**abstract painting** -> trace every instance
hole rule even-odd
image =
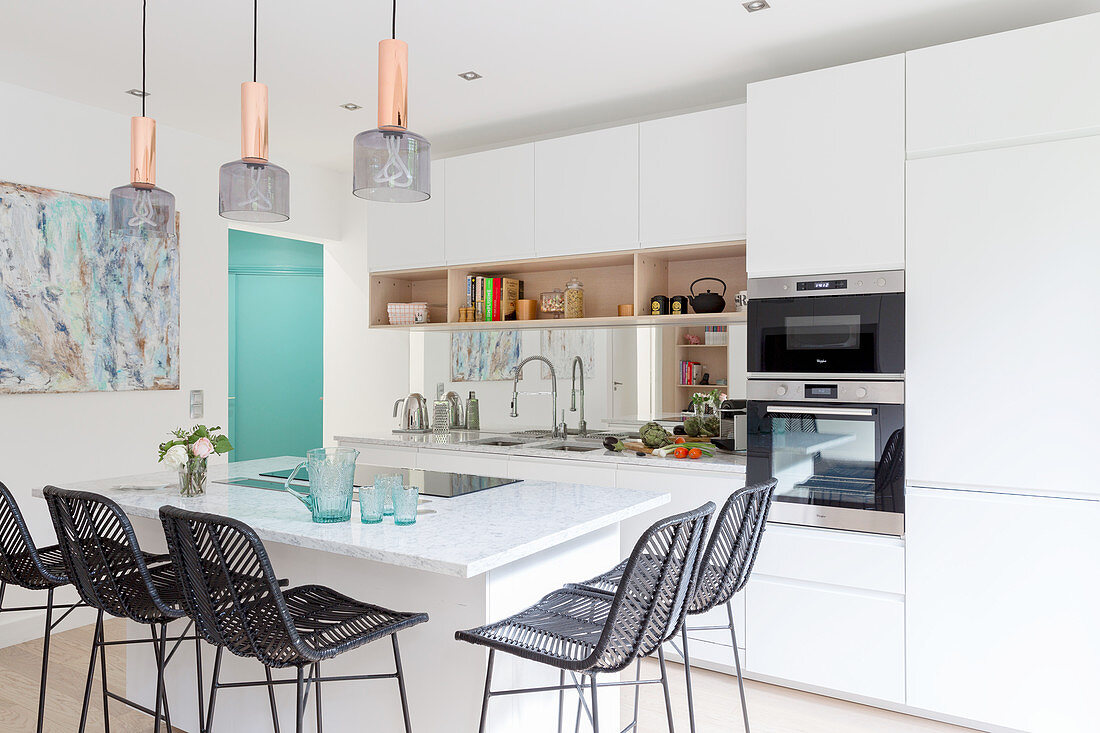
[[[179,240],[154,238],[139,242],[118,241],[106,234],[107,203],[104,199],[0,181],[0,393],[75,392],[179,389]]]
[[[594,375],[596,358],[595,353],[595,331],[591,329],[568,330],[564,329],[548,329],[541,332],[540,343],[540,353],[552,363],[560,380],[564,374],[566,378],[571,374],[573,359],[580,355],[585,375]],[[542,380],[550,380],[550,372],[545,363],[541,363]]]
[[[505,331],[473,331],[455,332],[451,334],[451,381],[499,381],[512,379],[520,360],[521,333],[515,330]]]

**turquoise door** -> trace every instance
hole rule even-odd
[[[235,447],[229,459],[236,461],[285,455],[302,457],[308,449],[322,446],[323,344],[323,250],[319,244],[230,230],[229,235],[229,412],[228,434]]]

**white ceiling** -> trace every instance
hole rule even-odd
[[[435,157],[744,100],[747,82],[879,56],[948,41],[1100,11],[1100,0],[772,0],[772,9],[748,14],[737,0],[398,0],[397,32],[410,46],[410,127],[433,141]],[[375,125],[377,41],[389,34],[389,0],[260,0],[260,79],[271,88],[272,160],[287,156],[343,171],[349,170],[352,136]],[[140,102],[123,91],[140,85],[140,0],[0,0],[0,80],[128,114],[135,114]],[[239,136],[239,85],[251,72],[251,3],[247,0],[149,0],[148,110],[160,123],[227,140]],[[469,83],[456,74],[473,69],[485,77]],[[337,105],[353,100],[364,109],[349,113]]]

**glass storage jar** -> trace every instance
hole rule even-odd
[[[566,284],[565,301],[565,317],[570,318],[580,318],[584,317],[584,297],[583,284],[575,276]]]
[[[565,311],[565,293],[556,287],[554,290],[541,293],[540,298],[540,308],[541,312],[555,318],[559,318],[563,316]]]

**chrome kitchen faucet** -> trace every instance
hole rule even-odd
[[[579,366],[580,372],[580,387],[579,391],[580,399],[580,404],[578,430],[579,436],[587,436],[587,427],[584,414],[584,372],[583,361],[579,355],[574,357],[572,365],[571,402],[570,411],[577,412],[577,398],[578,394],[577,385],[577,372]]]
[[[564,416],[561,424],[557,424],[557,382],[556,371],[550,360],[540,355],[533,355],[522,360],[516,368],[513,380],[513,391],[510,416],[514,418],[518,418],[518,394],[535,395],[552,395],[551,433],[553,438],[567,438],[567,428],[564,421]],[[541,361],[547,365],[550,371],[552,383],[552,392],[543,391],[518,392],[518,384],[524,365],[533,360]]]

